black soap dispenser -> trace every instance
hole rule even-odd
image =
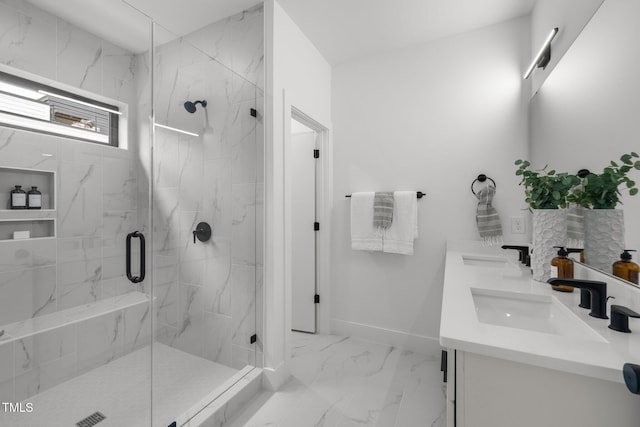
[[[27,205],[27,201],[26,192],[22,189],[20,185],[16,185],[14,189],[11,192],[11,196],[10,203],[11,209],[26,209]]]
[[[41,192],[37,188],[37,186],[32,186],[30,191],[27,194],[27,209],[42,209],[42,196]]]

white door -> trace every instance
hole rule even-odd
[[[292,228],[292,330],[316,333],[316,306],[315,302],[316,286],[316,246],[314,224],[316,216],[316,160],[314,156],[316,133],[312,131],[301,133],[292,133],[292,140]]]

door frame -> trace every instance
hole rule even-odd
[[[314,119],[295,106],[285,102],[284,126],[285,204],[285,289],[286,294],[285,313],[285,323],[287,334],[291,329],[292,307],[292,240],[291,215],[295,204],[292,198],[291,182],[292,174],[290,165],[291,159],[291,122],[293,118],[316,132],[316,148],[320,150],[320,156],[317,160],[316,171],[316,219],[320,224],[320,229],[316,234],[316,291],[320,298],[320,303],[316,307],[316,333],[325,334],[330,333],[330,251],[332,183],[332,158],[329,128]]]

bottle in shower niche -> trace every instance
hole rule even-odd
[[[42,209],[42,196],[41,192],[37,188],[37,186],[32,186],[30,191],[27,194],[27,209]]]
[[[26,192],[22,189],[20,185],[16,185],[14,189],[11,192],[11,204],[10,202],[11,209],[26,209],[27,205],[27,198]]]

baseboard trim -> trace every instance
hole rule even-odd
[[[400,331],[373,326],[334,318],[331,321],[331,333],[333,334],[358,338],[389,345],[429,355],[439,355],[442,349],[437,338],[430,337],[408,333]]]
[[[290,373],[284,363],[275,368],[263,368],[262,383],[262,387],[267,390],[272,391],[276,391],[290,378]]]

